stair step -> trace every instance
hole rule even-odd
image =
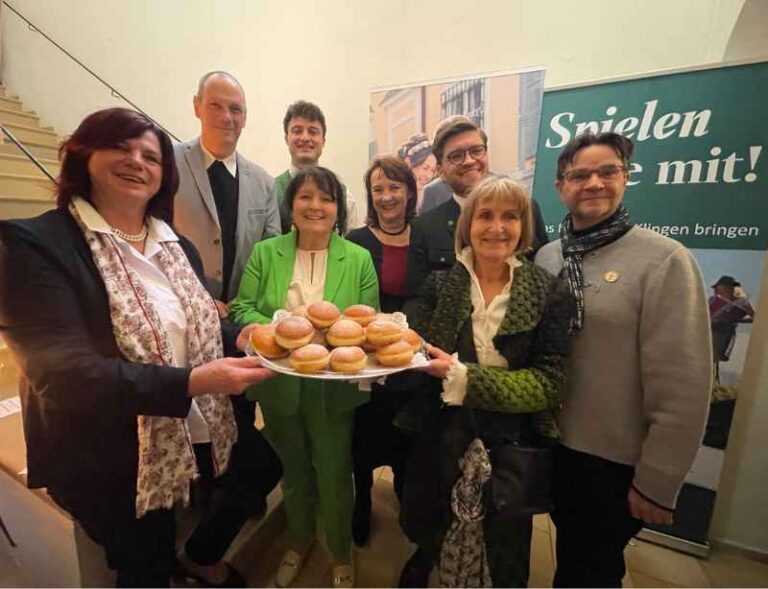
[[[55,185],[46,177],[41,173],[38,175],[10,174],[0,173],[0,194],[11,195],[19,199],[42,199],[53,200]]]
[[[34,163],[24,155],[17,155],[0,153],[0,173],[13,174],[24,174],[31,175],[42,174]],[[37,158],[40,163],[54,176],[58,175],[60,168],[58,161],[53,159],[43,158]]]
[[[55,182],[50,180],[21,149],[0,131],[0,219],[33,217],[55,207]],[[33,112],[24,112],[22,101],[3,84],[0,84],[0,123],[54,176],[59,175],[58,150],[60,140],[52,127],[43,127],[37,114]]]
[[[0,96],[0,107],[12,110],[21,111],[22,106],[22,102],[20,100],[8,97]]]
[[[43,145],[55,147],[59,145],[59,139],[55,132],[27,125],[9,124],[4,125],[21,143],[31,142]]]
[[[32,141],[24,141],[23,144],[36,158],[54,159],[58,159],[58,147],[56,147]],[[0,154],[7,154],[18,155],[22,153],[20,149],[3,135],[0,132]]]
[[[0,96],[21,101],[20,96],[16,93],[10,90],[4,85],[0,85]]]
[[[17,124],[41,128],[39,117],[34,114],[6,108],[0,107],[0,123],[7,124]]]

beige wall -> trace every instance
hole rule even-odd
[[[768,54],[764,32],[767,26],[763,0],[746,0],[753,16],[741,22],[737,38],[730,38],[745,0],[599,0],[532,2],[493,0],[472,5],[456,0],[390,1],[296,0],[292,2],[237,0],[220,3],[198,0],[14,0],[15,7],[183,140],[196,136],[199,129],[190,104],[199,75],[209,69],[227,69],[239,77],[247,92],[249,116],[240,151],[277,174],[289,163],[282,136],[281,121],[287,104],[300,97],[317,102],[324,109],[330,125],[324,163],[338,172],[360,200],[368,152],[368,90],[373,87],[539,65],[547,68],[546,87],[550,87],[721,61],[728,45],[738,59]],[[738,407],[717,512],[715,535],[768,553],[768,470],[766,463],[768,408],[768,369],[765,361],[767,345],[754,346],[745,370],[743,395]],[[5,11],[2,35],[3,79],[60,132],[67,134],[88,111],[120,102]],[[753,338],[765,343],[768,308],[768,283],[763,283],[763,302]]]
[[[753,328],[726,452],[711,530],[711,538],[768,555],[768,426],[768,329],[768,256],[764,268],[760,303],[756,311],[756,320]]]
[[[361,196],[362,175],[368,161],[368,88],[537,65],[548,67],[546,85],[551,86],[715,61],[721,57],[743,0],[647,0],[582,0],[575,15],[572,3],[495,0],[471,6],[456,0],[395,1],[296,0],[292,2],[237,0],[220,3],[198,0],[67,0],[15,0],[14,5],[42,29],[182,139],[194,138],[199,130],[190,105],[199,75],[209,69],[228,69],[241,79],[248,97],[249,119],[241,140],[241,151],[276,174],[289,164],[280,124],[287,104],[300,97],[317,102],[324,109],[330,125],[324,163],[338,172],[356,195]],[[70,132],[86,112],[120,102],[9,14],[4,14],[4,77],[36,111],[63,133]]]
[[[711,532],[712,538],[744,548],[768,554],[768,426],[768,324],[768,255],[763,270],[761,294],[744,369],[726,454]],[[724,52],[724,60],[747,59],[762,56],[768,59],[768,3],[764,0],[746,0]]]

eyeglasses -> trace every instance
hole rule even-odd
[[[581,168],[574,169],[563,173],[563,178],[567,181],[576,184],[581,184],[586,182],[591,178],[593,174],[597,174],[600,179],[604,181],[610,181],[614,180],[622,173],[626,171],[626,167],[622,165],[609,164],[592,169]]]
[[[477,145],[467,149],[454,151],[446,155],[446,159],[453,165],[461,165],[465,160],[468,153],[473,159],[478,160],[485,156],[487,152],[487,147],[484,145]]]

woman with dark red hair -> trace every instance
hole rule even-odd
[[[244,342],[248,334],[220,321],[214,302],[202,285],[202,266],[195,248],[171,229],[174,196],[179,181],[169,137],[143,114],[115,107],[90,114],[62,146],[57,208],[33,219],[0,222],[0,332],[16,356],[26,381],[22,394],[30,487],[46,487],[49,494],[105,549],[109,565],[117,572],[117,586],[167,586],[176,562],[173,504],[188,501],[191,480],[199,474],[214,481],[213,486],[240,485],[253,474],[242,468],[230,398],[273,375],[254,358],[224,358]],[[184,562],[191,575],[213,585],[242,583],[242,579],[220,559],[247,516],[248,501],[223,506],[228,512],[204,519],[187,542]]]

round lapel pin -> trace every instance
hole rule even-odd
[[[604,280],[609,283],[614,283],[618,281],[620,276],[618,272],[614,271],[609,271],[604,274]]]

